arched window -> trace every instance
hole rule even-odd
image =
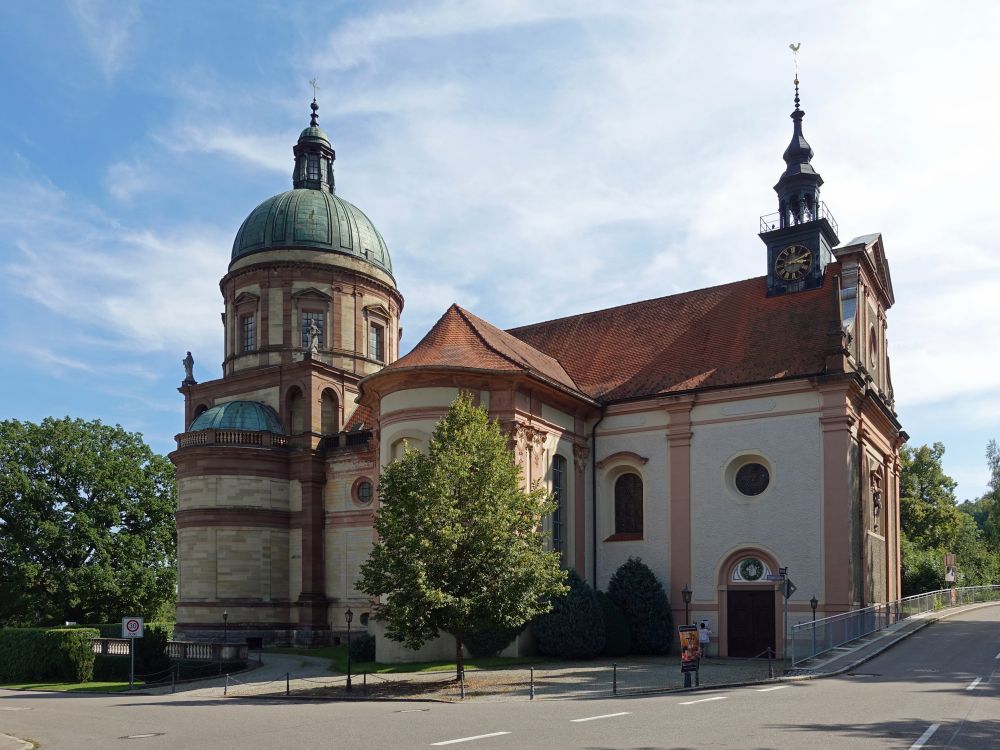
[[[616,480],[614,489],[615,501],[615,534],[643,534],[643,483],[639,475],[634,473],[625,473]]]
[[[334,435],[338,433],[339,429],[338,425],[339,409],[337,397],[333,391],[328,389],[323,392],[321,399],[321,432],[325,435]]]
[[[290,389],[287,398],[289,421],[289,433],[295,435],[300,434],[305,431],[305,406],[302,391],[297,387]]]
[[[551,516],[552,524],[552,541],[553,549],[561,553],[565,552],[566,541],[565,536],[566,504],[566,460],[562,455],[557,455],[553,458],[552,467],[552,490],[556,506]]]

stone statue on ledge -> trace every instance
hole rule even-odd
[[[193,385],[197,383],[193,376],[193,370],[194,360],[190,351],[187,351],[186,356],[182,361],[185,372],[185,377],[181,385]]]

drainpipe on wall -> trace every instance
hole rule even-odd
[[[592,583],[595,590],[597,589],[598,573],[597,558],[598,554],[597,531],[597,522],[598,518],[596,484],[596,430],[606,415],[602,412],[600,419],[596,422],[592,430],[591,439],[591,459],[592,489],[592,544],[593,548],[592,569]]]

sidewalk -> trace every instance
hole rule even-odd
[[[801,663],[786,674],[787,678],[827,677],[847,672],[878,655],[910,635],[939,620],[964,612],[987,606],[998,606],[999,602],[983,602],[916,614],[876,632],[850,642]]]
[[[686,690],[677,656],[595,660],[586,662],[541,664],[534,666],[487,670],[467,670],[464,686],[454,680],[454,671],[352,675],[353,691],[345,692],[347,676],[329,673],[329,660],[290,654],[264,653],[262,665],[241,673],[176,685],[174,692],[187,696],[208,698],[233,697],[318,699],[373,698],[457,701],[474,700],[569,699]],[[977,604],[918,614],[884,629],[834,649],[785,672],[783,661],[717,658],[703,660],[699,674],[692,681],[699,680],[701,688],[715,688],[775,681],[817,678],[848,672],[936,620],[982,606],[997,606],[993,603]],[[136,690],[145,695],[171,694],[171,686]]]

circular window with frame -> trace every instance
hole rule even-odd
[[[367,478],[361,478],[354,482],[352,489],[352,498],[355,503],[365,506],[370,505],[374,496],[374,487],[371,481]]]
[[[760,455],[745,454],[732,459],[727,466],[725,473],[725,484],[732,494],[741,499],[752,499],[761,496],[771,487],[773,478],[773,470],[769,462]]]

